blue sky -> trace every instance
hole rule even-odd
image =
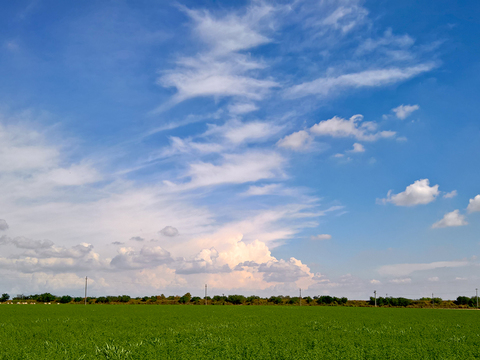
[[[0,205],[1,289],[12,294],[38,292],[81,294],[84,275],[91,279],[91,294],[201,294],[206,282],[213,293],[274,294],[295,295],[301,287],[305,296],[324,294],[363,299],[374,293],[417,298],[434,293],[444,298],[474,294],[478,281],[480,191],[479,186],[480,136],[476,92],[479,79],[477,2],[397,1],[345,1],[223,2],[87,1],[80,4],[38,0],[1,3],[0,18]]]

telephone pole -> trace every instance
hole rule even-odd
[[[207,305],[207,284],[205,284],[205,305]]]
[[[432,292],[432,306],[434,309],[434,295]]]
[[[301,288],[299,290],[299,306],[303,305],[302,304],[302,301]]]
[[[88,277],[85,277],[85,295],[84,302],[86,306],[87,304],[87,283]]]
[[[375,301],[375,307],[377,307],[377,302],[376,299],[377,301],[376,293],[377,293],[375,289],[374,291]]]
[[[478,288],[476,288],[476,307],[478,310]]]

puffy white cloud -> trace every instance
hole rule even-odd
[[[365,151],[365,149],[363,145],[359,143],[354,143],[353,145],[353,149],[349,150],[349,152],[356,153],[366,152]]]
[[[295,132],[291,134],[286,136],[282,139],[277,142],[277,146],[294,150],[300,150],[308,148],[309,144],[311,143],[312,139],[311,135],[305,130],[300,130],[302,131]]]
[[[8,229],[9,227],[7,223],[4,219],[0,219],[0,231],[4,231]]]
[[[467,210],[469,213],[476,212],[480,211],[480,195],[476,195],[474,198],[469,200],[469,203],[467,207]]]
[[[332,238],[333,237],[329,234],[321,234],[317,235],[311,236],[311,240],[328,240]]]
[[[470,265],[470,262],[466,260],[459,261],[443,261],[428,263],[397,264],[381,266],[378,270],[379,274],[384,275],[397,276],[401,277],[406,276],[416,271],[422,271],[435,269],[440,268],[451,268],[462,267]]]
[[[457,196],[457,190],[453,190],[453,191],[446,193],[443,195],[443,198],[452,198],[456,196]]]
[[[383,138],[387,138],[395,136],[396,133],[392,131],[384,131],[376,132],[377,124],[373,122],[363,122],[363,115],[353,115],[349,120],[335,116],[331,119],[322,121],[312,126],[310,130],[313,134],[320,136],[330,136],[339,138],[344,137],[352,137],[364,141],[374,141]]]
[[[419,106],[417,105],[403,105],[403,104],[391,110],[395,113],[396,117],[403,120],[404,119],[411,115],[413,112],[419,109]]]
[[[293,86],[292,88],[288,89],[286,95],[290,98],[297,98],[310,95],[315,95],[325,97],[333,93],[342,89],[383,86],[409,79],[422,73],[430,71],[434,68],[434,64],[420,64],[403,68],[395,67],[385,69],[367,70],[355,73],[345,74],[337,76],[330,76],[321,78],[308,82]]]
[[[172,237],[177,236],[179,233],[178,229],[177,229],[174,227],[170,226],[166,226],[162,230],[161,229],[159,233],[165,236]]]
[[[459,213],[458,209],[444,215],[444,217],[440,220],[432,225],[432,228],[439,228],[450,227],[463,226],[468,224],[469,223],[465,220],[465,216]]]
[[[288,261],[282,260],[273,260],[266,263],[260,264],[258,267],[258,271],[262,273],[266,282],[294,282],[298,280],[303,277],[311,277],[312,274],[310,273],[309,269],[302,265],[300,261],[294,258],[290,258]]]
[[[392,203],[398,206],[413,206],[421,204],[427,204],[435,200],[439,194],[438,185],[429,186],[429,179],[422,179],[416,181],[412,184],[406,187],[406,191],[396,194],[392,195],[391,190],[387,193],[387,198],[381,199],[377,199],[377,203],[382,203],[384,204],[388,202]]]
[[[371,282],[369,283],[376,285],[377,284],[381,284],[381,282],[379,280],[373,279],[369,281]]]

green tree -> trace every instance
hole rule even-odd
[[[5,293],[3,293],[0,299],[0,302],[4,302],[9,300],[10,298],[9,294]]]
[[[185,304],[189,302],[190,302],[191,298],[192,297],[190,293],[189,292],[185,294],[179,299],[179,303]]]
[[[72,297],[68,295],[65,295],[60,298],[59,302],[64,304],[69,303],[72,301]]]

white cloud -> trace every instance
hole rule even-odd
[[[228,108],[229,112],[235,115],[239,114],[243,114],[255,111],[259,109],[255,104],[251,103],[236,103],[228,106]]]
[[[377,284],[381,284],[381,282],[379,280],[373,279],[369,281],[371,282],[369,283],[376,285]]]
[[[363,122],[363,115],[353,115],[349,120],[335,116],[331,119],[322,121],[312,126],[310,130],[313,134],[320,136],[330,136],[338,138],[345,137],[352,137],[358,140],[369,141],[374,141],[383,138],[387,138],[394,137],[396,133],[392,131],[386,131],[376,132],[377,128],[377,124],[373,122]]]
[[[380,49],[385,51],[390,52],[395,48],[404,49],[408,49],[414,44],[415,40],[408,35],[397,36],[393,34],[391,29],[387,29],[384,33],[383,37],[376,39],[368,38],[357,48],[356,53],[357,55],[361,55],[375,51]]]
[[[443,198],[452,198],[456,196],[457,196],[457,190],[453,190],[453,191],[446,193],[443,195]]]
[[[342,89],[383,86],[406,80],[433,69],[434,64],[421,64],[403,68],[396,67],[385,69],[367,70],[355,73],[345,74],[337,76],[330,76],[322,78],[296,85],[287,90],[286,95],[290,98],[297,98],[310,95],[316,95],[322,97],[328,96]]]
[[[356,153],[360,153],[365,152],[365,149],[363,145],[359,143],[354,143],[353,145],[353,149],[349,150],[349,152]]]
[[[267,122],[256,121],[248,122],[243,122],[236,120],[231,120],[220,126],[210,125],[209,129],[203,136],[216,135],[220,135],[228,144],[239,145],[243,143],[257,142],[265,140],[279,132],[284,127]]]
[[[302,131],[295,132],[291,134],[286,136],[282,139],[277,142],[277,146],[294,150],[300,150],[308,148],[308,147],[312,140],[312,138],[308,132],[304,130],[300,130]]]
[[[4,219],[0,219],[0,231],[4,231],[8,229],[9,227],[7,223]]]
[[[319,234],[317,235],[311,236],[311,240],[328,240],[332,238],[333,237],[329,234]]]
[[[330,26],[345,33],[349,32],[351,30],[356,26],[362,23],[364,18],[368,15],[368,11],[366,9],[353,5],[355,6],[340,6],[334,10],[334,11],[321,21],[322,25],[326,26]]]
[[[178,235],[179,233],[178,229],[174,228],[176,227],[169,226],[165,226],[160,232],[160,234],[165,235],[163,236],[173,237]]]
[[[403,105],[403,104],[391,110],[395,113],[395,114],[397,118],[402,119],[402,120],[410,116],[410,114],[419,109],[419,106],[417,105]]]
[[[377,199],[377,203],[384,203],[390,202],[398,206],[413,206],[421,204],[427,204],[435,200],[439,194],[438,185],[429,186],[429,179],[422,179],[416,181],[412,184],[406,187],[406,191],[396,194],[392,195],[391,190],[387,193],[387,198],[381,199]]]
[[[480,211],[480,195],[476,195],[474,198],[469,200],[469,203],[467,207],[467,210],[469,213],[476,212]]]
[[[281,170],[285,161],[279,154],[272,152],[264,152],[252,151],[242,154],[225,154],[223,163],[219,165],[202,162],[191,164],[188,174],[192,179],[191,183],[186,186],[191,187],[218,185],[230,183],[235,184],[257,181],[263,179],[268,179],[276,177],[282,174]]]
[[[431,277],[427,279],[429,280],[428,281],[434,282],[438,282],[439,281],[439,277]]]
[[[390,283],[399,284],[404,284],[409,283],[411,282],[411,278],[401,278],[399,279],[395,279],[389,280]]]
[[[443,219],[440,220],[432,225],[432,228],[437,228],[452,227],[468,225],[468,223],[465,219],[465,216],[459,213],[458,209],[444,215]]]
[[[470,265],[470,262],[463,260],[461,261],[443,261],[428,263],[399,264],[381,266],[378,270],[379,274],[384,275],[397,276],[401,277],[406,276],[414,272],[419,271],[431,270],[439,268],[451,268],[462,267]]]
[[[250,186],[248,190],[243,194],[249,196],[267,195],[271,194],[277,191],[281,186],[278,184],[268,184],[270,185],[258,186]]]
[[[259,70],[267,66],[259,62],[252,60],[251,56],[239,52],[259,46],[270,42],[271,40],[261,33],[262,29],[269,31],[269,23],[276,9],[270,6],[261,4],[250,6],[243,16],[231,13],[223,17],[215,17],[207,11],[196,11],[185,8],[184,9],[194,22],[193,34],[201,39],[207,46],[207,50],[198,54],[194,57],[182,58],[177,61],[177,67],[164,73],[157,82],[165,87],[176,87],[177,93],[170,103],[175,104],[190,98],[201,96],[228,97],[235,97],[245,100],[260,100],[272,88],[278,86],[276,81],[260,79],[253,74],[252,70]],[[237,107],[240,112],[253,109],[245,107],[241,108]]]

